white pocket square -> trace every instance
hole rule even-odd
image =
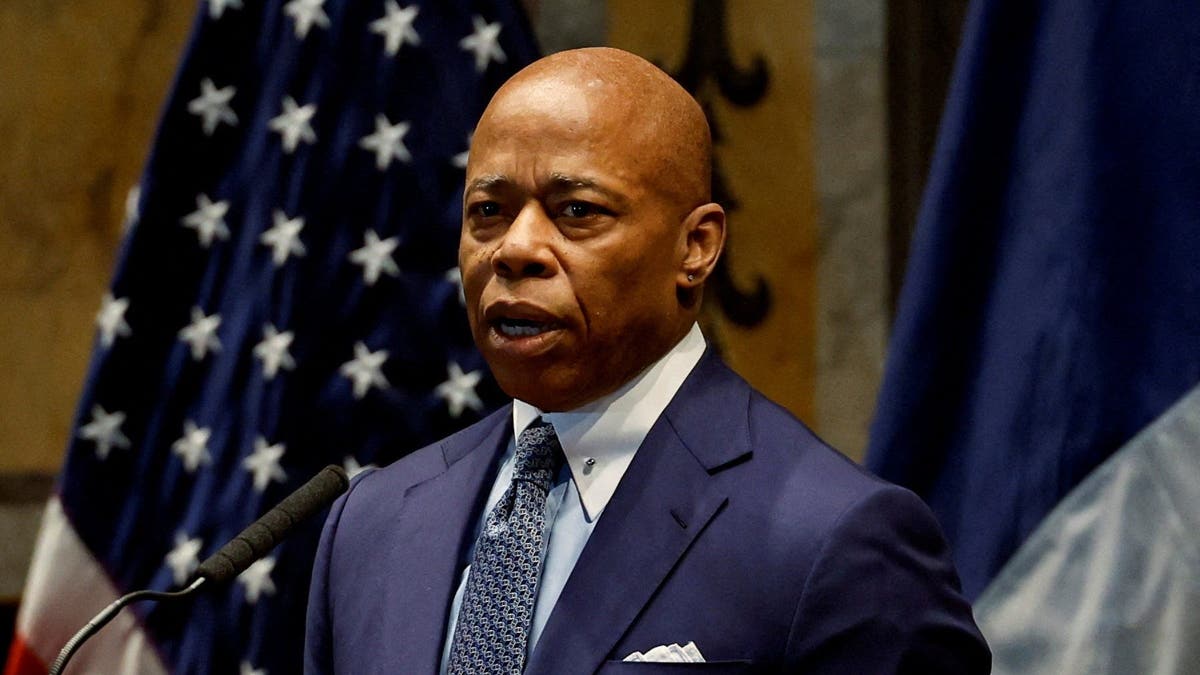
[[[669,645],[660,645],[646,652],[635,651],[624,658],[624,662],[655,662],[678,663],[704,663],[705,659],[693,641],[681,646],[676,643]]]

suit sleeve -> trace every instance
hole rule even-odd
[[[788,664],[800,673],[906,673],[971,675],[990,672],[991,654],[975,624],[969,603],[963,598],[944,538],[931,512],[914,494],[893,485],[877,489],[847,509],[832,528],[806,579],[788,641]]]
[[[305,675],[325,675],[334,673],[329,598],[329,572],[335,535],[349,494],[345,494],[335,502],[325,522],[315,558],[309,593],[306,621],[304,668]]]

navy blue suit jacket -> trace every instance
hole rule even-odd
[[[764,398],[710,353],[700,361],[647,436],[590,537],[558,601],[526,669],[529,674],[706,672],[917,673],[987,673],[991,657],[963,597],[941,532],[926,506],[910,493],[875,478],[829,448],[786,411]],[[437,673],[449,610],[486,497],[512,432],[510,406],[476,424],[356,481],[334,507],[326,523],[315,565],[308,612],[306,673]],[[692,666],[620,662],[628,653],[693,640],[709,662]]]

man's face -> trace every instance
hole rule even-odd
[[[459,256],[473,337],[505,392],[548,411],[572,409],[615,390],[668,350],[687,328],[676,297],[676,281],[686,242],[679,223],[685,215],[654,187],[661,166],[642,134],[634,133],[624,115],[613,111],[585,85],[545,83],[526,86],[494,102],[475,133],[469,162]]]

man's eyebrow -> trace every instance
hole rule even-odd
[[[593,179],[559,173],[553,173],[549,176],[548,187],[552,190],[558,191],[579,190],[592,190],[601,194],[608,198],[621,203],[625,203],[625,197],[619,193],[602,185]]]
[[[588,178],[573,176],[561,173],[552,173],[549,177],[548,183],[551,187],[559,189],[601,189],[597,182]]]
[[[513,183],[507,176],[492,174],[477,177],[468,184],[466,190],[468,192],[477,191],[491,191],[509,186]]]
[[[606,187],[596,180],[583,176],[577,176],[556,172],[550,174],[547,178],[543,189],[553,192],[564,192],[574,190],[592,190],[620,204],[624,204],[628,201],[625,196],[618,192]],[[516,184],[510,177],[500,174],[489,174],[476,177],[466,186],[465,193],[469,194],[476,191],[494,193],[513,189]]]

